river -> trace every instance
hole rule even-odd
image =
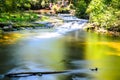
[[[41,29],[25,30],[13,32],[3,33],[0,36],[0,79],[3,80],[119,80],[120,72],[119,73],[120,67],[120,62],[119,64],[120,58],[120,38],[118,37],[113,37],[105,35],[97,34],[88,32],[84,32],[82,29],[87,21],[83,19],[79,19],[73,16],[66,14],[59,14],[61,15],[57,15],[63,20],[64,20],[64,24],[61,26],[51,29]],[[18,75],[6,76],[8,74],[13,74],[15,73]],[[34,73],[34,74],[24,74],[26,73]],[[34,72],[38,72],[41,74],[35,74],[36,73]],[[23,74],[19,74],[19,75],[16,73],[25,73]],[[58,72],[55,75],[54,72]],[[44,73],[50,73],[48,74],[42,74]]]
[[[37,30],[29,30],[13,32],[4,33],[1,37],[0,40],[0,70],[1,80],[119,80],[120,78],[120,38],[97,34],[89,32],[85,32],[81,30],[77,30],[68,32],[65,34],[60,34],[53,32],[53,29],[39,29]],[[62,71],[66,70],[70,72],[65,73],[53,74],[46,74],[41,76],[35,75],[24,77],[11,77],[13,78],[3,77],[3,75],[8,73],[25,72],[38,72],[57,71]],[[94,70],[92,69],[97,69],[98,70]]]

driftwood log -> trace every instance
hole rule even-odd
[[[65,73],[69,71],[52,71],[50,72],[24,72],[12,73],[5,74],[4,77],[11,77],[9,78],[14,77],[23,77],[34,76],[38,75],[36,76],[41,76],[45,74],[54,74]]]

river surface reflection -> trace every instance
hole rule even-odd
[[[39,76],[18,77],[9,78],[3,77],[5,78],[1,78],[1,80],[119,80],[120,78],[120,39],[116,37],[105,36],[92,33],[88,33],[83,31],[75,31],[62,35],[57,33],[53,33],[52,30],[47,31],[41,30],[30,30],[28,31],[12,32],[8,33],[4,33],[0,38],[0,74],[1,76],[7,73],[24,72],[33,72],[60,71],[67,70],[71,72],[56,74],[50,74]],[[98,69],[97,71],[92,71],[90,70],[95,68],[99,68]]]

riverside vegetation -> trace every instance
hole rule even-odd
[[[102,30],[100,29],[104,30],[118,32],[120,32],[120,1],[118,0],[80,0],[75,2],[74,3],[74,4],[76,8],[76,15],[81,18],[85,18],[89,19],[89,23],[87,27],[90,29],[95,30]]]
[[[25,0],[20,0],[16,2],[15,0],[11,0],[7,1],[1,0],[0,3],[0,30],[7,31],[11,31],[28,28],[40,27],[44,27],[46,25],[42,24],[36,24],[33,22],[38,21],[47,21],[49,20],[49,16],[48,14],[52,15],[56,15],[54,14],[65,12],[63,13],[68,13],[68,10],[69,12],[71,5],[72,7],[71,3],[69,6],[68,3],[64,6],[63,6],[61,2],[59,4],[55,2],[58,2],[53,0],[50,3],[49,0],[29,0],[23,1]],[[52,3],[52,5],[50,8],[49,4]],[[47,17],[46,15],[47,13]],[[42,10],[44,11],[41,11]]]
[[[89,19],[89,24],[87,26],[87,30],[96,30],[94,31],[102,30],[107,31],[120,32],[120,1],[118,0],[50,0],[52,1],[46,0],[18,0],[16,3],[16,0],[11,0],[7,1],[1,0],[0,3],[0,27],[5,26],[9,24],[12,24],[12,26],[17,28],[20,27],[33,26],[31,27],[38,26],[44,26],[40,24],[32,24],[32,22],[38,20],[36,19],[40,19],[39,16],[38,17],[36,13],[33,13],[30,11],[31,9],[33,10],[42,9],[48,9],[52,11],[49,13],[55,13],[53,14],[62,13],[69,13],[71,11],[75,11],[74,13],[77,17],[82,18]],[[44,18],[46,19],[40,18],[42,19],[40,20],[50,19],[48,18]],[[28,12],[25,11],[28,10],[29,10]]]

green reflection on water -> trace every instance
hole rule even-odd
[[[16,33],[12,32],[14,33],[10,32],[12,33],[9,32],[7,33],[1,33],[0,36],[0,44],[6,44],[6,45],[10,44],[14,44],[20,39],[24,36],[23,35],[19,33]]]
[[[92,68],[93,67],[98,67],[99,69],[97,73],[93,75],[96,77],[96,80],[119,80],[120,78],[120,61],[119,63],[120,59],[120,39],[116,37],[111,37],[100,35],[89,33],[86,37],[86,43],[83,44],[86,44],[86,60],[90,60],[91,62],[88,66]]]
[[[1,57],[0,59],[2,64],[4,68],[8,68],[7,70],[5,69],[6,70],[0,69],[4,71],[1,72],[7,71],[6,72],[12,68],[17,67],[15,66],[20,66],[29,65],[26,67],[30,66],[34,66],[34,68],[40,68],[56,70],[76,69],[81,69],[85,67],[90,68],[98,67],[98,71],[94,73],[92,73],[90,74],[96,78],[95,80],[119,80],[120,78],[120,54],[120,39],[116,37],[112,37],[100,35],[92,33],[86,33],[86,35],[79,31],[72,34],[66,36],[62,38],[38,39],[40,38],[34,39],[35,34],[36,35],[38,35],[40,34],[32,33],[23,34],[19,33],[13,33],[5,34],[0,40],[0,44],[7,44],[5,45],[7,46],[0,46],[0,55],[5,57]],[[79,61],[78,62],[82,60],[83,61],[88,61],[87,65],[83,66],[82,64],[76,63],[79,65],[75,65],[69,62]],[[38,66],[33,64],[33,65],[24,62],[29,62],[27,61],[32,62],[37,64],[41,64]],[[9,62],[9,61],[13,61],[13,63],[6,67],[5,64]],[[19,41],[20,40],[19,44],[15,42]],[[30,36],[30,38],[25,38],[28,36]],[[11,44],[11,46],[7,45],[8,44]],[[65,61],[66,59],[66,63]]]

